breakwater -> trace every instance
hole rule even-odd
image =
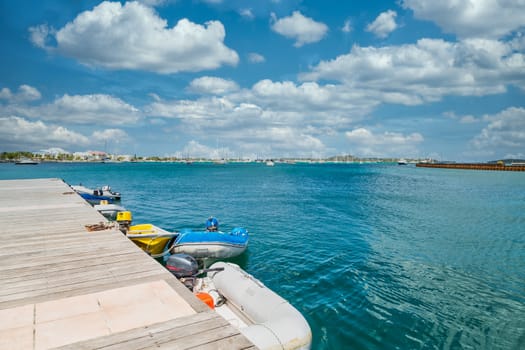
[[[460,169],[471,170],[478,170],[501,171],[525,171],[525,165],[512,165],[477,163],[417,163],[416,166],[418,167],[433,168]]]

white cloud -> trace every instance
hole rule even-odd
[[[90,11],[85,11],[58,31],[51,30],[45,26],[30,27],[31,37],[34,44],[76,59],[86,65],[97,66],[114,69],[145,70],[165,74],[189,71],[198,71],[218,68],[225,64],[236,65],[239,59],[237,53],[224,45],[225,29],[221,22],[209,21],[203,26],[182,18],[173,28],[167,27],[167,21],[159,17],[153,9],[137,2],[128,2],[122,5],[118,2],[103,2]],[[50,36],[56,41],[56,47],[45,44]]]
[[[42,149],[38,152],[45,154],[57,155],[62,154],[69,154],[70,152],[59,147],[51,147],[46,149]]]
[[[85,136],[61,126],[53,125],[48,125],[41,121],[29,121],[23,118],[14,116],[10,117],[0,117],[0,148],[5,149],[19,150],[38,149],[49,147],[62,147],[85,146],[89,144],[90,140]]]
[[[353,130],[346,132],[346,137],[352,147],[352,152],[363,156],[380,157],[394,157],[415,156],[418,154],[417,145],[423,141],[424,139],[422,135],[418,133],[413,133],[409,135],[404,135],[400,133],[390,132],[385,132],[381,134],[375,134],[371,131],[365,128],[358,128]]]
[[[104,129],[106,130],[98,131],[94,131],[92,135],[92,139],[96,142],[100,144],[101,142],[110,141],[118,144],[119,143],[125,142],[129,140],[129,135],[124,131],[120,129]]]
[[[314,21],[312,18],[306,17],[298,11],[294,11],[291,16],[278,19],[276,18],[275,14],[272,14],[273,25],[271,26],[272,30],[288,38],[296,40],[294,44],[295,47],[300,47],[306,44],[314,43],[322,40],[328,31],[328,27],[323,23]]]
[[[385,38],[393,31],[398,27],[395,21],[395,17],[397,16],[397,12],[390,10],[382,13],[371,23],[367,26],[366,30],[373,33],[380,38]]]
[[[46,105],[35,111],[45,120],[59,121],[67,123],[84,124],[89,124],[93,123],[105,125],[118,125],[135,123],[139,118],[140,114],[138,109],[126,103],[120,99],[107,95],[102,94],[84,95],[67,95],[67,94],[55,100],[52,104]]]
[[[223,158],[219,155],[219,151],[217,147],[215,147],[204,145],[194,140],[190,140],[183,148],[181,152],[183,157],[198,158],[214,159],[218,159]]]
[[[521,28],[525,25],[524,19],[525,13],[525,2],[521,0],[442,0],[438,1],[416,0],[402,0],[402,7],[412,9],[416,18],[433,21],[442,28],[442,30],[449,33],[453,33],[463,38],[471,37],[492,38],[499,38]]]
[[[342,26],[341,31],[345,33],[349,33],[353,30],[350,19],[346,19],[348,20],[345,20],[343,27]]]
[[[77,149],[90,146],[99,146],[106,141],[110,141],[113,143],[120,143],[128,141],[129,137],[125,131],[118,129],[108,129],[100,131],[94,131],[91,135],[87,136],[72,130],[66,127],[54,124],[48,124],[40,120],[32,121],[16,116],[9,117],[0,117],[0,149],[23,150],[35,150],[39,149],[48,152],[68,153],[62,148],[72,148]]]
[[[189,90],[198,93],[203,94],[207,94],[222,95],[228,92],[231,92],[239,89],[238,85],[233,81],[220,78],[216,77],[205,76],[193,80],[189,86]]]
[[[456,113],[452,111],[449,111],[442,114],[446,117],[453,120],[458,120],[462,124],[471,124],[475,123],[480,122],[480,119],[472,115],[456,115]]]
[[[261,63],[265,62],[265,57],[260,54],[252,52],[248,54],[248,58],[249,62],[254,63]]]
[[[153,7],[162,6],[166,4],[171,1],[171,2],[175,2],[177,0],[134,0],[144,4],[145,5]]]
[[[244,89],[227,93],[220,97],[214,96],[201,98],[194,100],[155,101],[147,108],[147,114],[152,117],[176,118],[188,124],[188,128],[199,130],[211,125],[217,128],[232,128],[241,129],[249,127],[263,127],[288,125],[294,127],[302,128],[306,125],[313,125],[321,129],[330,128],[344,128],[354,121],[359,120],[376,106],[377,102],[371,100],[366,92],[346,90],[344,86],[330,85],[322,86],[316,83],[309,82],[298,85],[290,81],[276,82],[269,80],[260,80],[250,89]]]
[[[525,88],[525,56],[521,53],[513,52],[511,44],[492,40],[469,40],[453,43],[438,39],[421,39],[417,43],[399,46],[365,47],[354,46],[348,54],[342,55],[330,61],[322,61],[309,72],[299,76],[303,81],[324,79],[338,81],[350,88],[369,92],[371,98],[383,102],[412,105],[441,100],[444,95],[469,96],[480,96],[505,92],[508,84]]]
[[[54,29],[45,24],[33,27],[29,27],[30,38],[31,42],[37,47],[42,48],[46,48],[49,37],[53,36],[57,33]]]
[[[333,136],[342,130],[347,130],[355,121],[360,120],[377,104],[365,93],[349,91],[343,86],[330,85],[322,86],[316,83],[306,83],[298,85],[290,81],[276,82],[269,80],[263,80],[256,83],[252,88],[229,92],[221,96],[204,96],[195,100],[154,101],[146,108],[148,116],[152,119],[164,118],[177,120],[177,124],[189,136],[202,143],[202,136],[213,132],[212,145],[218,136],[246,154],[289,154],[311,156],[312,152],[319,154],[328,150],[324,140],[333,141]]]
[[[33,106],[13,103],[6,106],[0,106],[0,115],[16,115],[24,117],[41,119],[47,121],[61,122],[67,124],[87,124],[110,125],[135,124],[141,116],[141,112],[136,108],[126,103],[118,98],[103,94],[81,95],[68,95],[66,94],[49,104]]]
[[[0,91],[0,100],[5,100],[9,103],[16,103],[33,101],[38,100],[42,97],[40,93],[36,88],[24,84],[24,85],[19,86],[18,91],[14,93],[8,88],[2,88]]]
[[[497,149],[501,152],[513,153],[522,152],[525,148],[525,108],[519,107],[510,107],[497,114],[484,116],[484,120],[489,120],[489,124],[470,142],[475,149],[489,151]],[[498,156],[503,157],[504,153]]]
[[[245,9],[243,9],[239,10],[239,13],[243,18],[250,19],[250,20],[255,18],[255,17],[251,9],[247,8]]]
[[[473,116],[471,115],[465,115],[460,118],[460,123],[464,124],[468,124],[477,123],[479,120]]]

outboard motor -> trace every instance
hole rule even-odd
[[[195,276],[199,273],[198,266],[198,262],[191,256],[187,254],[183,253],[178,253],[169,256],[166,261],[166,268],[181,282],[191,291],[193,291],[196,281]]]
[[[131,212],[127,211],[117,212],[116,221],[117,221],[119,225],[119,229],[122,233],[126,234],[129,229],[132,222],[132,216]]]
[[[170,255],[166,261],[166,267],[175,277],[179,278],[191,277],[195,276],[198,272],[198,264],[195,258],[187,254],[183,253],[176,254]]]

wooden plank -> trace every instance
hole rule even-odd
[[[37,293],[21,295],[15,295],[10,298],[5,298],[5,300],[0,300],[0,310],[34,303],[38,303],[53,300],[76,296],[86,294],[94,293],[116,288],[129,286],[165,279],[166,275],[150,274],[138,275],[124,280],[116,281],[99,280],[85,286],[73,286],[73,288],[50,292]]]
[[[110,265],[112,269],[125,268],[128,264],[132,264],[137,258],[135,252],[127,252],[119,254],[109,254],[98,256],[94,258],[90,256],[79,259],[72,259],[66,263],[47,262],[27,267],[28,266],[21,267],[17,266],[13,267],[6,266],[4,269],[0,269],[0,284],[4,281],[13,283],[20,279],[30,278],[34,275],[48,275],[73,272],[78,269],[89,269],[101,265]],[[152,259],[152,264],[157,263],[154,259]]]
[[[65,350],[88,349],[93,350],[102,349],[106,350],[113,349],[139,349],[155,344],[155,339],[162,339],[166,337],[171,337],[171,333],[176,335],[182,333],[184,326],[188,328],[187,332],[196,327],[205,327],[209,325],[213,326],[214,323],[224,324],[224,320],[216,313],[210,311],[198,313],[193,315],[171,320],[110,335],[63,346],[56,349]]]
[[[148,327],[144,327],[87,341],[80,342],[57,348],[61,350],[83,349],[102,350],[118,350],[125,349],[130,350],[153,349],[227,349],[256,349],[249,341],[217,314],[212,312],[204,312],[187,317],[156,324]]]
[[[113,264],[104,264],[93,266],[89,269],[83,268],[58,272],[27,275],[22,278],[16,278],[9,280],[10,284],[3,287],[0,291],[0,296],[7,295],[25,291],[28,287],[33,291],[50,288],[54,286],[64,286],[73,284],[77,284],[106,277],[116,279],[133,274],[148,272],[158,272],[158,265],[155,261],[150,263],[138,265],[130,264],[123,264],[119,265]]]
[[[199,328],[199,332],[197,333],[192,332],[183,336],[179,336],[169,341],[156,344],[160,349],[178,349],[182,350],[199,348],[205,346],[209,346],[210,343],[215,343],[214,346],[218,341],[222,341],[240,335],[239,331],[230,326],[223,326],[221,327],[216,327],[204,329]],[[239,349],[235,344],[231,344],[227,349]],[[150,349],[153,347],[147,347]]]

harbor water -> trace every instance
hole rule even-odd
[[[109,186],[122,193],[122,204],[133,213],[134,223],[152,223],[165,229],[202,228],[209,215],[217,216],[224,231],[239,226],[249,229],[250,239],[248,250],[234,261],[296,307],[307,319],[313,331],[312,349],[525,349],[525,173],[415,168],[393,164],[277,164],[272,168],[263,164],[161,163],[44,163],[34,166],[21,166],[9,163],[0,165],[0,179],[45,178],[61,178],[70,185],[82,184],[88,187]]]

